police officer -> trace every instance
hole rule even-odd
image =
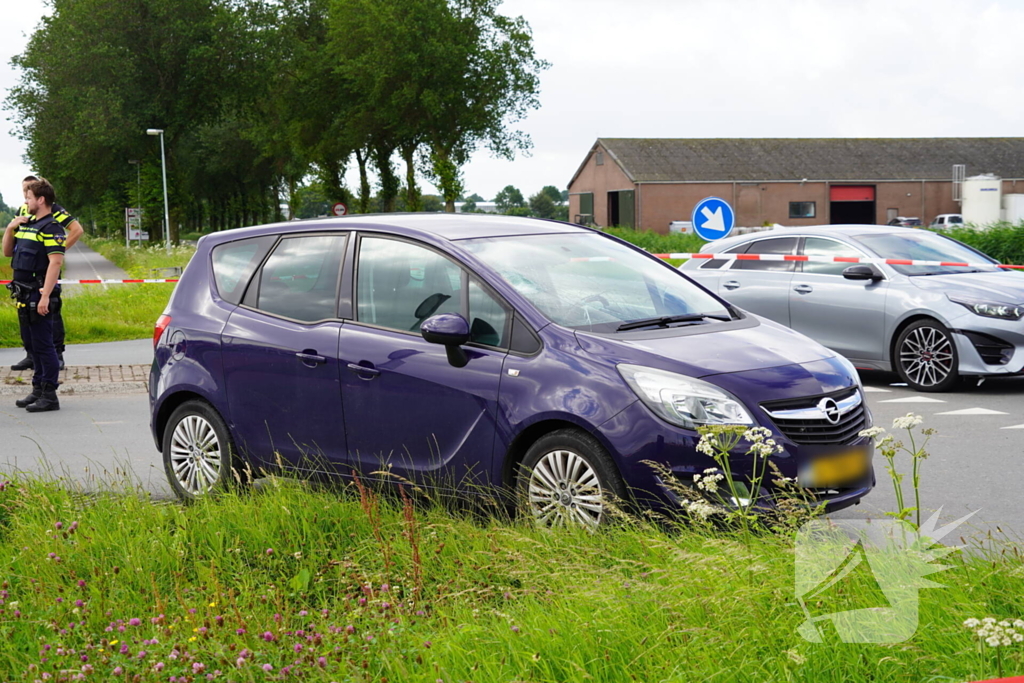
[[[64,207],[55,203],[52,208],[52,217],[62,226],[66,234],[65,249],[72,247],[84,233],[82,226]],[[65,334],[64,322],[62,315],[62,306],[58,306],[54,312],[54,342],[58,358],[60,370],[64,368]],[[26,351],[26,357],[11,366],[12,370],[33,369],[33,358],[28,335],[28,324],[26,315],[20,315],[19,320],[19,326],[23,345]],[[25,193],[29,183],[40,179],[33,175],[28,175],[22,182],[22,192]],[[22,204],[16,216],[25,216],[32,219],[27,204]]]
[[[34,362],[33,393],[15,403],[31,412],[59,410],[60,406],[56,393],[59,369],[53,338],[54,312],[60,305],[58,282],[65,252],[65,232],[52,214],[55,199],[53,187],[45,180],[38,179],[28,183],[25,194],[26,204],[31,216],[16,216],[6,228],[1,242],[4,256],[12,257],[11,267],[13,271],[12,290],[16,293],[19,308],[27,309],[29,340]]]

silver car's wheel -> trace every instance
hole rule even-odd
[[[165,470],[169,481],[177,496],[183,500],[190,501],[236,483],[247,483],[247,479],[237,476],[234,470],[233,449],[228,429],[219,414],[207,403],[200,401],[187,401],[177,408],[166,423],[163,441],[163,455]]]
[[[903,330],[897,342],[897,371],[909,386],[918,391],[946,391],[952,389],[959,380],[958,367],[958,358],[955,343],[949,330],[936,320],[921,320],[913,323]]]
[[[194,497],[210,492],[221,478],[223,465],[221,445],[213,426],[201,416],[190,415],[179,421],[171,434],[170,457],[170,464],[176,483]]]
[[[606,520],[611,500],[623,497],[624,487],[619,473],[599,443],[589,435],[575,430],[565,429],[549,434],[539,440],[531,447],[523,461],[524,471],[520,478],[520,488],[528,512],[539,525],[551,527],[578,526],[594,529]]]

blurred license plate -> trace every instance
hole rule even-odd
[[[802,486],[811,488],[838,487],[855,483],[863,479],[868,471],[870,458],[867,444],[813,452],[805,459],[799,474],[799,482]]]

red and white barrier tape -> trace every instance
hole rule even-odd
[[[853,257],[837,257],[778,254],[735,254],[683,253],[660,253],[652,255],[662,259],[697,259],[771,261],[790,261],[824,263],[878,264],[914,266],[936,266],[985,268],[995,266],[1006,269],[1024,269],[1022,265],[1007,265],[987,263],[975,263],[926,260],[892,259],[865,258]],[[609,257],[599,257],[591,260],[609,260]]]
[[[58,284],[64,285],[67,284],[119,284],[142,283],[175,283],[179,281],[178,279],[126,279],[122,280],[106,279],[70,280],[63,280],[58,280]],[[11,280],[0,280],[0,285],[8,284]]]

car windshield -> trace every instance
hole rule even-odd
[[[852,236],[853,238],[867,247],[880,257],[886,259],[915,260],[971,263],[971,266],[946,266],[932,265],[924,266],[890,265],[899,273],[910,276],[950,274],[972,272],[994,272],[1002,270],[994,265],[996,261],[953,239],[929,231],[911,232],[902,233],[871,233]]]
[[[464,240],[460,243],[498,274],[553,322],[570,328],[598,332],[614,332],[619,330],[713,323],[717,320],[731,320],[732,315],[722,302],[702,290],[674,269],[660,266],[641,254],[599,234],[552,234]]]

